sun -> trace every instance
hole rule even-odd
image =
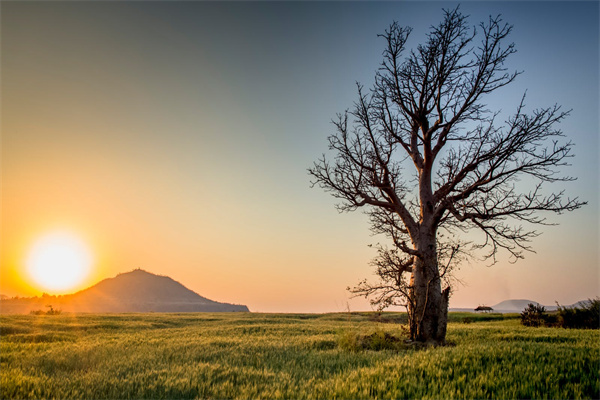
[[[62,291],[73,288],[84,280],[89,273],[92,262],[92,258],[88,249],[84,242],[74,235],[66,232],[54,232],[45,235],[37,240],[32,247],[26,262],[30,277],[38,284],[44,288],[53,291]]]

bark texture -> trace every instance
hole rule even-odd
[[[442,290],[442,281],[438,265],[435,237],[430,234],[422,236],[420,243],[423,248],[422,252],[423,258],[415,257],[413,272],[413,283],[412,287],[414,302],[414,310],[410,311],[413,316],[415,325],[411,333],[412,339],[417,341],[438,344],[445,344],[449,293],[449,286]]]

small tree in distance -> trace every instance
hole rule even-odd
[[[431,29],[425,42],[407,53],[406,43],[412,29],[392,23],[382,36],[385,41],[383,60],[370,92],[358,84],[358,99],[353,108],[339,115],[335,121],[336,133],[329,137],[329,149],[335,154],[332,162],[324,156],[309,169],[314,182],[340,200],[339,211],[353,211],[364,207],[370,216],[372,232],[388,236],[395,246],[391,249],[381,247],[374,263],[382,284],[361,283],[353,292],[373,297],[380,304],[404,304],[408,310],[412,340],[437,344],[445,343],[450,286],[443,280],[468,245],[456,235],[475,229],[482,233],[483,241],[470,244],[469,249],[485,249],[484,257],[495,261],[498,250],[506,250],[515,261],[523,257],[523,250],[531,250],[529,242],[540,233],[522,224],[546,224],[539,212],[560,213],[580,208],[585,202],[565,197],[563,191],[546,193],[544,184],[574,179],[557,173],[571,155],[572,143],[559,141],[565,135],[555,126],[569,114],[557,105],[526,112],[523,97],[514,114],[503,123],[499,123],[499,112],[488,110],[483,102],[485,96],[513,82],[520,72],[507,72],[504,63],[515,51],[513,43],[504,44],[513,28],[495,16],[476,27],[471,26],[457,8],[444,11],[443,22]],[[523,177],[534,183],[524,190],[516,186]]]

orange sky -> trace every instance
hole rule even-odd
[[[135,268],[169,276],[209,299],[248,305],[253,312],[321,312],[371,308],[363,299],[350,300],[345,289],[374,274],[367,263],[376,253],[367,245],[385,240],[370,236],[367,218],[360,213],[339,215],[334,209],[335,200],[310,184],[306,170],[327,148],[326,136],[334,132],[329,120],[356,101],[355,80],[369,85],[380,60],[382,41],[376,37],[391,21],[390,15],[415,28],[415,39],[441,17],[439,3],[315,4],[154,2],[136,3],[2,2],[2,184],[0,293],[7,295],[39,295],[44,290],[29,279],[24,262],[36,238],[56,229],[68,230],[87,243],[94,257],[92,273],[73,291]],[[561,225],[542,229],[545,233],[533,243],[536,253],[513,265],[503,258],[492,268],[476,262],[462,267],[457,276],[463,281],[452,296],[451,307],[465,307],[495,303],[510,298],[525,298],[552,305],[556,301],[567,304],[599,294],[598,257],[598,4],[579,2],[577,7],[545,3],[542,18],[538,7],[497,2],[483,8],[477,3],[466,3],[463,10],[475,24],[490,13],[502,12],[515,27],[515,68],[526,70],[518,84],[489,103],[512,111],[526,87],[531,106],[545,106],[556,101],[575,111],[561,127],[577,143],[569,174],[580,177],[566,191],[590,203],[575,213],[550,219]],[[538,45],[540,34],[557,44],[558,52],[548,52]],[[586,60],[566,82],[563,73],[575,59]],[[569,31],[569,41],[555,31],[558,24]]]

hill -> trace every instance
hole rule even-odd
[[[537,302],[532,300],[522,299],[508,299],[510,300],[505,300],[492,306],[493,311],[499,313],[521,313],[530,303],[538,305],[542,305]],[[582,300],[577,302],[570,305],[561,305],[562,307],[571,308],[580,308],[587,304],[588,300]],[[458,312],[474,312],[474,308],[450,308],[449,311]],[[546,311],[554,311],[558,309],[557,305],[544,305]]]
[[[495,312],[518,313],[522,312],[530,303],[537,304],[539,305],[539,303],[531,300],[521,299],[510,299],[501,302],[495,305],[491,306]]]
[[[120,274],[113,278],[106,279],[86,289],[70,295],[58,296],[45,296],[35,298],[2,300],[0,309],[1,313],[26,313],[32,310],[38,310],[50,305],[65,312],[119,313],[124,312],[249,312],[247,306],[214,301],[201,296],[169,277],[157,275],[138,269],[129,272]]]
[[[518,299],[512,299],[503,301],[491,307],[496,311],[494,312],[509,313],[519,313],[523,311],[530,303],[538,305],[542,305],[535,301],[530,300]],[[588,300],[582,300],[569,305],[565,305],[561,304],[561,307],[570,308],[580,308],[584,306],[588,303]],[[558,307],[555,303],[555,305],[544,305],[545,311],[554,311],[558,309]]]

